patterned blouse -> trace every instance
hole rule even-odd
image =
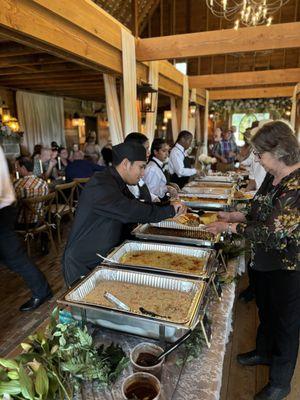
[[[251,245],[252,261],[251,266],[255,269],[261,271],[269,271],[282,269],[287,270],[296,270],[300,271],[300,254],[299,250],[300,240],[300,167],[281,180],[279,184],[273,186],[273,176],[268,173],[261,187],[250,204],[246,214],[246,223],[238,224],[237,231],[250,241]]]

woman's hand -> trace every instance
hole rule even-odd
[[[217,234],[226,231],[228,228],[228,222],[218,221],[219,222],[214,222],[206,226],[206,231],[211,232],[209,233]]]
[[[223,221],[230,222],[230,213],[228,212],[221,212],[223,211],[217,213],[217,215],[218,219]]]

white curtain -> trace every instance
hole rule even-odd
[[[51,142],[55,141],[60,145],[65,145],[64,124],[64,113],[63,98],[32,93],[27,92],[17,91],[16,98],[18,117],[21,130],[24,131],[24,143],[30,152],[32,152],[35,144],[41,144],[46,147],[50,147]]]
[[[171,103],[172,125],[172,132],[174,144],[176,142],[178,135],[178,126],[177,113],[176,100],[174,96],[170,96]]]
[[[209,91],[206,90],[206,103],[205,107],[204,126],[204,134],[203,149],[203,153],[207,155],[208,153],[208,127],[209,109]]]
[[[123,72],[124,105],[124,130],[125,136],[133,131],[138,131],[137,105],[136,107],[137,94],[136,69],[135,40],[133,35],[126,29],[122,28],[121,30],[122,34],[122,50]]]
[[[146,122],[145,133],[148,138],[150,143],[153,141],[155,133],[155,129],[157,114],[158,96],[158,92],[152,94],[152,102],[151,106],[154,111],[153,113],[147,113],[146,116]],[[158,72],[159,62],[157,61],[153,61],[149,63],[149,76],[148,81],[150,85],[151,83],[152,88],[158,90]]]
[[[188,76],[184,75],[183,78],[183,91],[182,106],[181,125],[181,130],[188,130],[189,128],[188,122],[189,112],[189,89]]]
[[[195,119],[195,133],[196,141],[201,143],[201,125],[200,116],[201,116],[199,107],[197,107]]]
[[[297,111],[296,113],[297,103],[297,95],[300,91],[300,83],[299,83],[295,86],[294,90],[292,100],[291,118],[291,124],[294,129],[296,129],[296,117]]]
[[[106,101],[106,106],[109,125],[110,137],[111,137],[112,145],[116,145],[123,142],[124,138],[122,126],[120,110],[119,103],[116,86],[116,78],[113,76],[107,74],[103,74],[104,78],[105,91]]]
[[[190,115],[188,121],[188,131],[192,133],[193,136],[195,136],[196,118],[196,112],[194,115]],[[192,88],[191,91],[190,101],[196,103],[196,89],[194,88]]]

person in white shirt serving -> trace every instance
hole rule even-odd
[[[190,177],[197,174],[197,170],[191,167],[190,161],[186,155],[186,151],[191,145],[193,137],[189,131],[184,131],[179,132],[178,138],[175,144],[170,153],[169,166],[169,170],[171,178],[171,182],[175,183],[181,188],[187,183]]]
[[[169,153],[169,145],[164,139],[158,138],[153,141],[151,148],[151,152],[149,160],[145,170],[144,181],[148,188],[150,192],[160,198],[160,200],[165,200],[177,197],[177,193],[176,189],[172,187],[167,185],[167,180],[165,175],[163,171],[163,163],[167,160]]]

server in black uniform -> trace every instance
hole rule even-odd
[[[151,203],[144,203],[134,198],[126,186],[136,184],[143,175],[146,164],[146,149],[142,146],[135,146],[123,143],[113,147],[113,166],[103,171],[95,173],[82,192],[72,229],[66,246],[63,258],[63,272],[66,283],[70,285],[96,267],[100,261],[96,253],[106,256],[111,249],[121,243],[125,238],[126,224],[137,223],[156,222],[184,213],[186,209],[181,203],[175,202],[170,205],[158,205]]]

